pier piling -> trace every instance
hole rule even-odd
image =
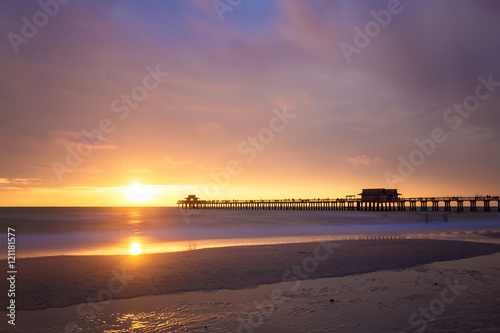
[[[500,212],[500,196],[452,197],[442,197],[400,198],[389,200],[366,200],[350,197],[346,198],[326,199],[285,199],[263,200],[202,200],[193,195],[191,195],[186,198],[177,202],[179,208],[186,209],[228,209],[251,210],[313,210],[366,211],[406,211],[406,203],[409,202],[409,211],[417,212],[417,203],[420,203],[420,211],[427,211],[429,200],[432,204],[432,211],[437,212],[440,210],[439,203],[444,202],[444,212],[452,212],[452,203],[456,203],[456,212],[464,212],[464,201],[469,203],[469,212],[477,212],[477,202],[483,203],[483,212],[491,212],[491,201],[497,201],[497,211]]]

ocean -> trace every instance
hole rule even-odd
[[[16,257],[34,257],[68,255],[106,255],[184,251],[209,247],[267,244],[370,237],[408,237],[433,233],[458,233],[500,229],[500,215],[496,212],[457,213],[453,212],[399,212],[317,211],[263,210],[184,210],[172,207],[0,207],[0,228],[1,240],[5,243],[8,227],[15,229],[16,243]],[[7,249],[0,252],[0,259],[6,259]]]

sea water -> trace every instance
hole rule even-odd
[[[500,214],[496,212],[457,213],[453,212],[407,212],[321,211],[267,210],[186,210],[173,207],[0,207],[0,234],[2,242],[6,240],[7,228],[14,228],[16,237],[16,257],[33,257],[63,255],[97,255],[130,254],[131,249],[138,249],[142,253],[182,251],[211,247],[300,242],[327,239],[353,239],[367,237],[407,237],[432,233],[444,233],[500,230]],[[8,251],[0,251],[0,258],[5,259]]]

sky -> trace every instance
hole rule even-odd
[[[500,2],[492,0],[397,1],[299,0],[95,1],[42,0],[1,2],[0,20],[0,206],[108,206],[137,205],[170,206],[190,194],[209,199],[337,198],[360,193],[362,188],[397,188],[404,197],[459,195],[500,195],[500,134]]]

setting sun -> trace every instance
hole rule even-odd
[[[138,183],[134,183],[124,189],[123,191],[127,200],[134,202],[147,202],[156,200],[158,196],[158,189],[153,186],[143,185]]]
[[[132,243],[130,247],[130,254],[135,255],[141,254],[142,252],[141,247],[139,243]]]

